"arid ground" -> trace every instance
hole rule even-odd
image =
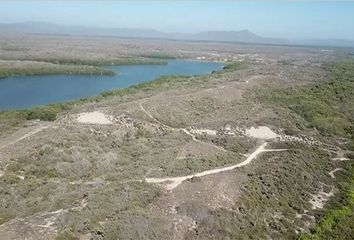
[[[167,57],[224,62],[226,66],[223,70],[200,76],[180,77],[163,77],[152,82],[121,90],[117,90],[60,107],[52,106],[26,111],[8,111],[0,113],[0,233],[1,239],[249,239],[295,239],[307,233],[311,234],[330,209],[335,208],[346,199],[343,184],[350,178],[353,156],[352,136],[353,122],[353,94],[342,95],[341,103],[332,108],[328,120],[309,118],[320,108],[322,116],[326,116],[326,104],[318,105],[310,99],[302,105],[305,95],[295,95],[315,89],[316,95],[335,73],[346,71],[348,64],[336,71],[331,67],[349,57],[345,49],[305,47],[249,45],[220,43],[104,38],[83,38],[33,35],[5,37],[0,38],[0,62],[14,62],[20,68],[30,62],[34,67],[44,65],[89,67],[126,61],[162,61]],[[346,75],[349,82],[341,93],[348,89],[353,93],[352,72]]]

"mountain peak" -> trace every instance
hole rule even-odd
[[[288,43],[287,40],[264,38],[246,29],[238,31],[206,31],[195,34],[177,33],[167,33],[158,31],[151,29],[116,28],[106,28],[82,26],[62,25],[45,22],[29,21],[29,22],[10,24],[12,25],[0,24],[0,32],[12,32],[28,34],[55,34],[96,36],[128,37],[135,38],[146,38],[165,39],[182,40],[205,41],[232,42],[254,43],[261,44],[279,44]]]

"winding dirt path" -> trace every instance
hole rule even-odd
[[[336,172],[338,171],[345,170],[341,168],[337,168],[329,172],[329,174],[332,178],[336,178],[335,175]]]
[[[0,239],[26,239],[30,240],[47,239],[55,239],[57,234],[60,222],[60,218],[65,214],[70,211],[81,211],[88,205],[86,198],[83,198],[79,206],[74,207],[66,209],[61,209],[51,212],[47,211],[43,212],[38,212],[32,215],[22,218],[18,217],[12,219],[7,222],[0,224],[0,236],[5,237]]]
[[[175,188],[179,185],[184,181],[188,179],[190,179],[194,177],[200,177],[218,173],[226,171],[228,171],[247,165],[261,153],[264,152],[286,151],[288,149],[265,149],[266,145],[267,147],[267,142],[266,142],[261,145],[253,152],[248,156],[246,160],[238,164],[231,166],[209,170],[198,173],[191,175],[184,176],[178,177],[155,178],[145,178],[146,182],[151,183],[159,183],[168,182],[168,183],[164,185],[167,190],[171,190]]]
[[[44,124],[39,126],[38,126],[30,128],[31,129],[26,129],[27,132],[23,132],[23,130],[18,130],[20,131],[16,132],[11,136],[7,139],[5,139],[1,142],[0,143],[0,150],[16,143],[32,136],[52,126],[51,124]],[[29,130],[31,131],[28,131]]]
[[[195,135],[194,135],[186,129],[184,128],[175,128],[167,125],[163,123],[158,120],[148,111],[142,106],[143,102],[140,102],[139,105],[140,109],[153,120],[157,123],[166,128],[169,129],[176,131],[183,131],[184,133],[192,138],[192,140],[198,143],[203,144],[221,151],[226,152],[227,150],[223,148],[218,146],[211,143],[205,142],[197,139]]]

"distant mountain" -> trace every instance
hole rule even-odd
[[[0,24],[0,33],[16,33],[39,34],[50,34],[73,35],[79,35],[102,36],[115,36],[120,37],[149,38],[154,37],[159,38],[163,37],[164,34],[155,30],[145,29],[136,29],[114,28],[106,28],[90,27],[82,26],[60,25],[50,23],[40,22],[26,22],[24,23],[4,24]]]
[[[239,42],[252,43],[278,44],[287,44],[291,43],[288,40],[284,39],[268,38],[262,37],[253,33],[248,30],[243,30],[239,31],[212,31],[202,32],[193,36],[193,38],[200,40],[217,41]]]
[[[354,47],[354,41],[350,40],[332,39],[315,39],[291,41],[285,39],[275,38],[268,38],[260,36],[247,30],[235,31],[206,31],[195,34],[177,33],[169,33],[158,31],[151,29],[112,28],[105,28],[81,26],[61,25],[43,22],[26,22],[24,23],[0,24],[0,35],[13,34],[54,34],[65,35],[88,36],[106,36],[130,38],[168,39],[175,40],[204,41],[233,42],[241,43],[264,44],[275,44],[298,45],[338,46],[343,47]]]
[[[338,39],[309,39],[305,40],[302,40],[294,41],[294,43],[303,45],[307,45],[324,46],[328,46],[347,47],[354,47],[354,40]]]
[[[253,33],[247,30],[237,31],[208,31],[195,34],[175,33],[167,33],[158,31],[151,29],[140,29],[118,28],[104,28],[92,27],[78,26],[60,25],[42,22],[27,22],[23,23],[5,24],[0,24],[0,34],[16,33],[39,34],[83,35],[98,36],[130,37],[133,38],[146,38],[163,39],[182,40],[205,41],[235,42],[269,44],[283,44],[290,43],[286,40],[282,39],[264,38]]]

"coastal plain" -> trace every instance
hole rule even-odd
[[[348,49],[323,47],[176,41],[40,35],[0,37],[0,76],[55,74],[111,74],[101,66],[125,64],[165,64],[167,59],[222,62],[225,67],[208,74],[189,76],[163,76],[155,80],[122,89],[114,89],[88,98],[22,110],[7,110],[0,113],[0,235],[7,239],[241,239],[321,239],[341,234],[341,239],[352,239],[354,207],[353,192],[354,123],[353,108],[354,63]]]

